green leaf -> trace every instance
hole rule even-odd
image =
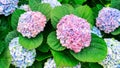
[[[59,51],[66,50],[64,49],[66,48],[61,45],[59,40],[57,38],[55,30],[54,32],[52,32],[48,35],[47,42],[50,47],[54,50]]]
[[[91,8],[89,6],[85,5],[86,6],[80,6],[75,9],[74,14],[80,17],[86,19],[90,24],[92,28],[94,25],[94,19],[93,12]]]
[[[41,46],[40,46],[36,49],[42,52],[48,52],[50,48],[48,44],[44,43],[44,45],[42,42]]]
[[[62,0],[57,0],[60,2],[62,2]]]
[[[16,30],[18,23],[18,22],[20,15],[24,13],[26,11],[18,9],[15,11],[14,12],[12,15],[11,20],[11,25],[14,30]]]
[[[53,56],[49,53],[39,53],[37,57],[36,58],[37,61],[42,61],[48,58],[52,57]]]
[[[52,9],[50,5],[51,4],[44,4],[46,3],[42,4],[39,2],[41,1],[35,0],[29,0],[29,4],[32,11],[38,11],[42,13],[46,16],[46,17],[48,21],[50,17],[50,13]]]
[[[2,53],[5,47],[6,47],[5,42],[0,40],[0,55]]]
[[[104,68],[102,66],[97,63],[89,63],[89,67],[92,68]]]
[[[9,52],[9,49],[7,47],[0,56],[0,68],[9,68],[11,61],[11,56]]]
[[[94,17],[94,20],[97,16],[98,17],[99,10],[100,11],[103,7],[103,5],[99,4],[96,5],[96,6],[92,8]]]
[[[9,32],[5,39],[5,42],[9,43],[13,38],[18,37],[19,34],[18,33],[15,29],[14,31]]]
[[[69,0],[63,0],[62,3],[68,4],[69,2]]]
[[[99,4],[96,5],[96,6],[98,10],[101,10],[103,7],[103,5]]]
[[[41,4],[37,5],[39,6],[37,10],[37,11],[42,12],[46,17],[48,21],[50,18],[50,14],[52,9],[50,5],[51,4],[47,4],[43,3],[45,4]]]
[[[78,53],[75,53],[72,51],[69,52],[78,60],[84,62],[100,62],[101,61],[106,57],[107,53],[107,47],[105,41],[101,38],[100,38],[94,34],[92,34],[92,38],[90,46],[85,48]]]
[[[21,36],[20,34],[19,38],[19,42],[24,48],[28,49],[32,49],[36,48],[40,46],[43,40],[43,35],[41,33],[34,38],[29,38],[31,39]]]
[[[110,33],[113,35],[119,35],[120,33],[120,27],[116,29],[116,30]]]
[[[19,0],[18,6],[19,5],[20,6],[24,4],[28,4],[28,1],[30,0]]]
[[[75,3],[78,4],[82,5],[83,3],[87,1],[88,0],[74,0]]]
[[[88,62],[81,62],[80,65],[81,63],[81,68],[90,68]]]
[[[111,7],[115,8],[120,10],[120,0],[111,0]]]
[[[0,16],[1,23],[0,24],[0,37],[1,35],[0,40],[3,40],[11,29],[11,16],[6,17],[4,16]]]
[[[53,57],[55,61],[57,67],[62,67],[60,68],[65,67],[71,67],[75,66],[80,62],[76,60],[69,52],[70,51],[61,51],[63,52],[51,50]]]
[[[56,28],[56,26],[59,21],[63,16],[71,14],[73,11],[74,10],[72,6],[68,5],[61,5],[63,6],[58,6],[54,8],[51,12],[51,23],[54,28]]]
[[[39,6],[38,5],[40,4],[40,0],[29,0],[29,5],[32,11],[36,11],[37,10]]]

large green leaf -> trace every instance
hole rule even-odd
[[[40,4],[40,0],[29,0],[29,5],[32,11],[36,11],[37,10],[39,6],[38,5]]]
[[[59,51],[66,50],[64,49],[66,48],[61,45],[59,40],[57,38],[55,30],[54,32],[51,32],[48,37],[47,40],[48,45],[54,50]]]
[[[41,33],[34,38],[30,38],[30,39],[22,36],[21,34],[19,37],[19,42],[24,48],[28,49],[32,49],[36,48],[40,46],[43,40],[43,35]]]
[[[9,52],[9,49],[7,48],[6,47],[4,51],[0,56],[0,68],[9,68],[11,61],[11,56]]]
[[[94,19],[93,12],[91,8],[89,6],[85,5],[86,6],[80,6],[75,9],[74,14],[80,17],[85,19],[90,23],[91,27],[94,26]]]
[[[120,10],[120,0],[111,0],[111,7],[116,8]]]
[[[33,10],[31,11],[37,11],[42,12],[46,17],[48,21],[50,17],[50,13],[52,9],[50,5],[51,4],[44,4],[46,3],[42,4],[39,2],[41,1],[35,0],[29,0],[29,4],[31,9]]]
[[[92,34],[92,40],[90,46],[85,48],[78,53],[73,53],[75,52],[71,51],[70,52],[77,60],[85,62],[100,62],[101,61],[106,57],[107,53],[107,47],[105,41],[101,38],[100,38],[94,34]]]
[[[18,22],[20,15],[24,13],[26,11],[18,9],[15,11],[14,12],[12,15],[11,20],[11,25],[14,30],[16,30],[18,23]]]
[[[62,67],[60,68],[65,67],[71,67],[75,66],[80,62],[74,58],[69,52],[70,51],[61,51],[63,52],[57,51],[51,50],[51,51],[53,55],[53,57],[55,61],[57,67]]]
[[[37,5],[39,6],[37,10],[37,11],[42,12],[46,17],[48,21],[50,18],[50,14],[52,9],[50,5],[51,4],[47,4],[43,3],[45,4],[41,4]]]
[[[110,33],[113,35],[119,35],[120,33],[120,27],[116,29],[116,30]]]
[[[54,28],[56,28],[56,26],[59,21],[63,16],[71,14],[73,10],[73,7],[69,5],[61,5],[63,6],[58,6],[54,8],[51,12],[51,23]]]
[[[19,34],[18,33],[15,29],[14,31],[9,32],[5,39],[5,42],[9,43],[13,38],[18,37]]]

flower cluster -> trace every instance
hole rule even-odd
[[[57,67],[53,58],[49,58],[47,61],[46,63],[45,61],[44,68],[57,68]],[[81,64],[79,62],[79,64],[73,67],[72,68],[81,68]],[[63,68],[70,68],[72,67],[62,67]],[[59,67],[58,66],[58,68],[59,68]],[[61,68],[61,67],[60,67],[60,68]]]
[[[68,47],[67,48],[72,50],[77,53],[81,51],[81,49],[85,48],[83,47],[88,47],[90,45],[91,39],[91,35],[90,24],[84,19],[78,17],[72,14],[68,15],[67,15],[62,18],[57,25],[57,31],[56,29],[57,35],[57,39],[60,39],[60,44],[61,42],[62,46]]]
[[[46,18],[42,13],[38,12],[29,11],[25,13],[20,16],[17,28],[18,32],[19,32],[24,36],[29,37],[27,38],[36,37],[37,34],[38,36],[38,32],[39,33],[44,30],[44,29],[46,22]]]
[[[14,12],[14,11],[18,6],[17,7],[19,0],[0,0],[0,15],[3,14],[6,16],[7,16]]]
[[[94,26],[91,32],[95,34],[100,37],[102,37],[102,35],[100,31],[97,27]]]
[[[61,6],[60,2],[56,0],[41,0],[41,3],[49,3],[51,6],[53,8],[57,6]]]
[[[108,49],[108,53],[106,58],[101,62],[100,61],[101,66],[102,64],[104,68],[119,68],[120,66],[120,42],[116,40],[108,38],[106,39],[105,40],[105,41],[107,45]]]
[[[108,7],[106,8],[102,8],[104,9],[100,10],[99,14],[96,20],[96,26],[100,28],[99,29],[104,31],[105,33],[109,33],[115,30],[115,29],[119,27],[120,23],[120,11],[114,8],[110,8]]]
[[[29,50],[26,49],[19,44],[19,38],[17,37],[12,40],[11,41],[9,44],[9,47],[10,53],[12,57],[12,63],[11,64],[15,65],[17,67],[21,68],[25,68],[32,65],[35,60],[36,53],[35,49]]]
[[[31,11],[30,7],[28,6],[30,5],[28,5],[24,4],[26,5],[22,5],[18,8],[26,11]]]

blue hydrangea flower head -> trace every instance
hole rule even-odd
[[[108,53],[105,59],[101,62],[99,63],[105,68],[120,68],[120,42],[112,38],[113,39],[109,38],[105,38],[107,39],[104,39],[107,45],[108,49]]]
[[[34,63],[35,59],[36,53],[35,49],[30,50],[26,49],[19,44],[19,38],[17,37],[13,39],[12,39],[10,43],[9,42],[9,47],[10,53],[12,57],[12,60],[11,65],[12,63],[15,67],[24,68],[25,68],[32,65]]]
[[[104,8],[100,10],[97,18],[96,19],[96,25],[98,28],[106,33],[109,33],[113,31],[120,26],[120,11],[117,9],[108,7],[104,7]]]
[[[18,6],[18,4],[19,0],[0,0],[0,15],[4,15],[7,16],[14,12],[14,11]]]

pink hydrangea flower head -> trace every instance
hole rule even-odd
[[[72,50],[76,53],[80,52],[82,48],[83,50],[84,47],[88,47],[90,45],[91,39],[91,35],[90,24],[84,19],[76,16],[72,14],[68,15],[67,15],[62,18],[57,25],[57,31],[56,29],[57,35],[57,39],[60,39],[60,44],[61,42],[62,46],[68,47],[67,48]]]
[[[36,37],[37,34],[38,36],[38,32],[39,33],[44,30],[44,29],[46,22],[46,18],[42,13],[38,12],[29,11],[25,13],[20,16],[17,28],[18,33],[19,32],[24,36],[29,37],[27,38]]]
[[[100,28],[99,29],[104,31],[105,33],[109,33],[113,31],[117,28],[119,27],[120,23],[120,11],[114,8],[106,7],[103,8],[103,9],[99,11],[99,14],[96,20],[96,26]]]

